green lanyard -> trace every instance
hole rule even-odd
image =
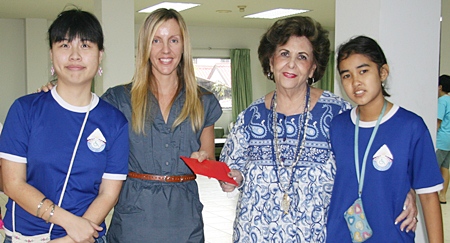
[[[365,151],[364,157],[363,159],[361,173],[360,171],[359,166],[358,140],[359,134],[359,128],[360,114],[361,113],[357,112],[357,116],[355,128],[354,148],[355,164],[357,177],[359,185],[359,187],[358,191],[359,197],[361,197],[364,181],[366,164],[369,151],[372,145],[375,136],[382,118],[384,115],[387,106],[387,102],[388,101],[384,100],[384,104],[381,112],[376,123],[376,125],[373,130],[369,141]],[[360,178],[360,172],[361,176]]]

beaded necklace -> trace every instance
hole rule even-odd
[[[282,185],[280,181],[279,171],[281,167],[286,168],[284,162],[281,158],[281,152],[279,146],[278,140],[277,119],[278,119],[276,110],[277,104],[277,95],[275,90],[272,100],[271,107],[273,114],[273,122],[274,144],[274,152],[276,155],[276,159],[275,163],[276,167],[276,174],[278,178],[278,184],[280,189],[283,193],[283,198],[281,203],[281,207],[284,212],[284,214],[288,214],[290,206],[291,200],[288,194],[288,191],[291,186],[293,182],[294,167],[297,165],[304,150],[306,138],[306,130],[308,125],[309,117],[308,113],[310,106],[310,88],[308,85],[307,88],[304,104],[304,109],[303,113],[299,115],[299,125],[297,142],[296,156],[295,160],[288,168],[291,172],[291,174],[288,185],[285,189]],[[303,119],[303,132],[300,131],[301,127],[300,126]],[[300,142],[301,133],[303,133],[302,141]],[[278,167],[279,163],[280,167]]]

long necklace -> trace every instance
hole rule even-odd
[[[276,171],[278,179],[278,184],[280,189],[283,193],[283,198],[281,203],[281,207],[284,212],[284,214],[288,214],[290,206],[291,200],[288,194],[288,191],[291,186],[293,182],[294,167],[297,165],[304,150],[306,138],[306,130],[308,125],[309,117],[308,113],[310,106],[310,88],[308,85],[307,88],[304,104],[304,109],[303,113],[299,115],[299,124],[297,142],[296,157],[294,162],[288,167],[291,173],[288,185],[285,189],[282,185],[280,181],[278,162],[282,168],[286,168],[284,162],[281,158],[281,152],[279,146],[278,138],[277,121],[278,119],[276,110],[277,106],[277,95],[275,89],[272,101],[273,123],[274,143],[274,151],[276,155],[276,159],[275,164],[277,166]],[[301,133],[301,121],[303,121],[303,130]],[[300,137],[303,133],[302,141],[300,143]]]

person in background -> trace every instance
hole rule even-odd
[[[329,209],[327,242],[414,242],[415,234],[412,230],[404,232],[394,217],[402,212],[404,204],[404,198],[412,187],[419,196],[424,215],[428,239],[430,243],[443,242],[443,230],[441,210],[437,193],[442,187],[443,181],[438,169],[433,143],[429,132],[421,117],[386,100],[389,96],[384,87],[389,74],[389,68],[385,55],[376,41],[367,36],[358,36],[341,45],[338,50],[337,65],[343,88],[348,96],[358,106],[334,118],[331,123],[330,134],[332,149],[336,159],[336,175]]]
[[[450,97],[448,94],[450,91],[450,76],[446,75],[442,75],[439,77],[438,92],[438,100],[437,127],[436,148],[437,146],[436,155],[437,159],[444,182],[443,187],[439,194],[439,199],[441,204],[446,204],[447,202],[446,195],[449,183],[449,176],[450,154]]]
[[[17,99],[9,110],[0,139],[0,153],[4,191],[9,198],[6,208],[5,223],[6,243],[13,242],[55,242],[105,242],[106,226],[104,220],[117,201],[122,184],[127,174],[127,161],[129,149],[128,136],[128,122],[122,113],[90,91],[93,78],[99,71],[104,49],[102,28],[96,17],[90,13],[77,9],[70,9],[60,13],[51,25],[48,32],[52,70],[57,77],[57,86],[49,92],[34,93]]]
[[[226,162],[231,169],[229,176],[237,180],[240,191],[234,227],[233,242],[324,242],[326,237],[326,221],[336,170],[329,139],[329,128],[331,119],[352,107],[348,102],[329,92],[310,86],[316,81],[321,79],[327,65],[330,52],[330,44],[327,31],[316,21],[308,17],[295,16],[276,21],[261,38],[258,53],[264,74],[275,83],[275,90],[257,100],[239,115],[221,153],[220,160]],[[413,219],[416,211],[415,204],[397,218],[398,222],[403,220],[402,227],[415,230],[416,223]],[[220,181],[223,192],[230,192],[236,189],[234,185]],[[409,201],[414,201],[411,196]]]

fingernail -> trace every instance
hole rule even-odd
[[[403,207],[403,210],[406,210],[407,208],[407,206],[405,204]]]
[[[408,231],[410,230],[406,230],[406,233],[410,232]]]
[[[398,223],[399,222],[395,221],[394,224],[397,225]]]

